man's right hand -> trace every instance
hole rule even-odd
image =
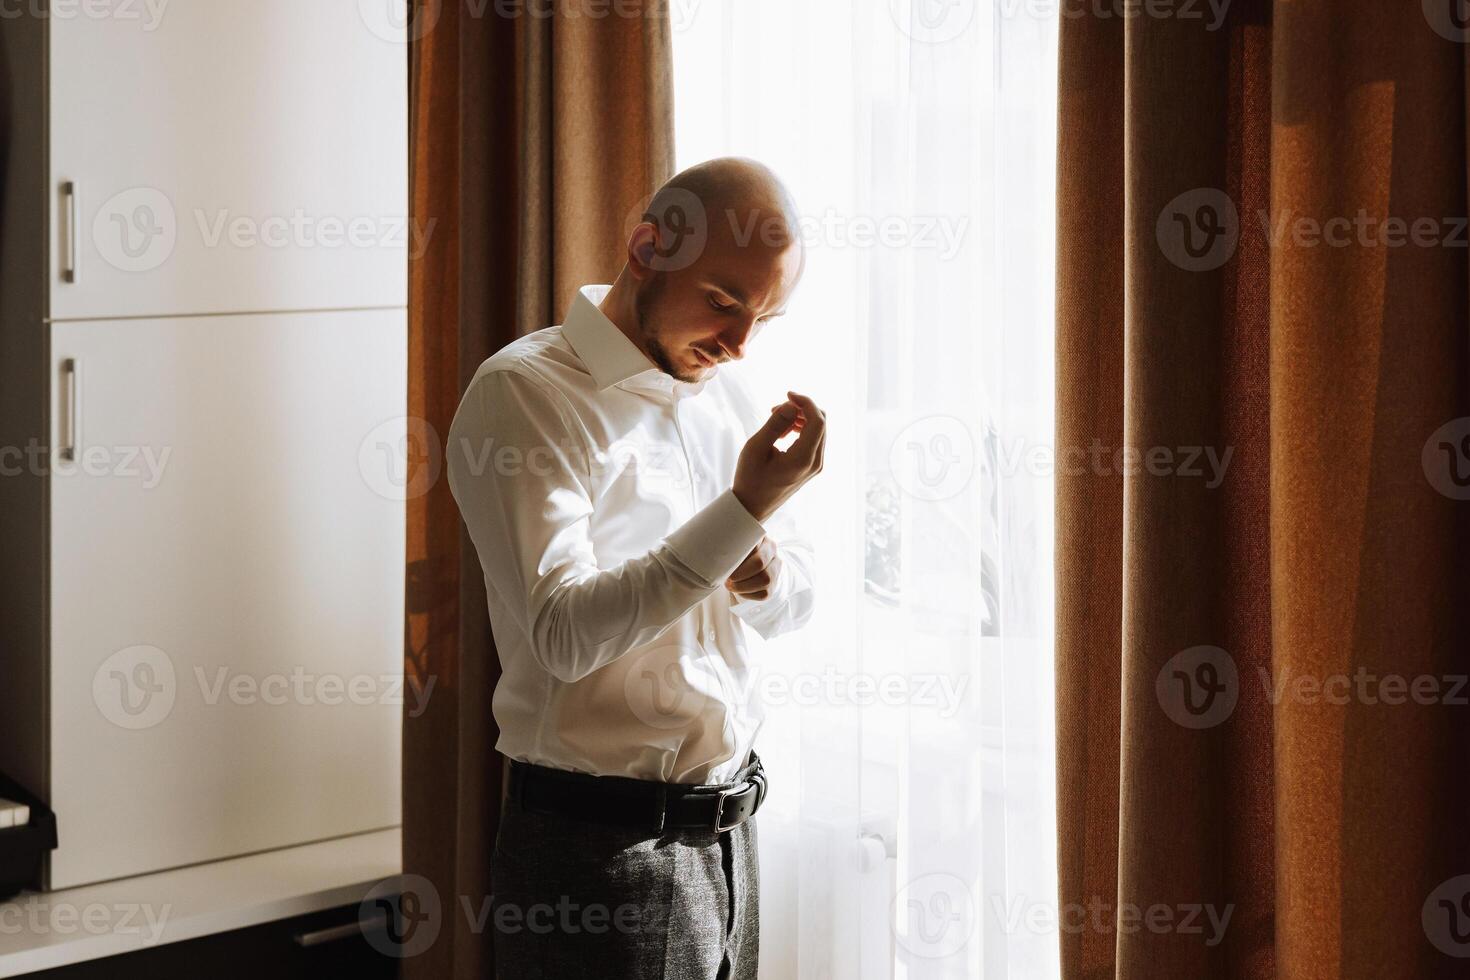
[[[734,495],[758,521],[764,522],[797,490],[823,468],[825,413],[808,397],[788,390],[788,400],[773,409],[771,417],[746,443],[739,457],[733,482]],[[775,443],[792,431],[799,432],[797,439],[784,451],[775,448]]]

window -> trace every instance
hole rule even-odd
[[[761,813],[763,977],[1035,978],[1057,976],[1052,606],[1053,274],[1056,19],[1053,11],[1007,0],[990,7],[973,0],[677,0],[673,5],[678,165],[731,153],[759,158],[786,179],[803,214],[809,267],[786,316],[765,329],[738,370],[774,405],[789,387],[809,393],[829,412],[827,466],[789,505],[817,545],[820,593],[816,615],[806,630],[751,647],[762,663],[766,720],[756,743],[778,789]]]

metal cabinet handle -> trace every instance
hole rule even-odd
[[[296,934],[293,939],[300,947],[309,948],[358,936],[366,932],[386,929],[388,923],[386,915],[333,927]]]
[[[80,390],[79,363],[76,358],[66,358],[61,363],[64,409],[64,440],[59,449],[60,458],[66,460],[75,460],[80,436]]]
[[[63,220],[65,227],[65,244],[64,263],[61,273],[62,281],[70,283],[77,283],[79,274],[79,210],[76,185],[71,181],[64,181],[61,186],[63,210]]]

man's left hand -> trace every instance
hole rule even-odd
[[[738,598],[746,598],[758,601],[769,597],[780,570],[781,562],[775,542],[766,535],[725,581],[725,587]]]

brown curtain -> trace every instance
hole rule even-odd
[[[1470,901],[1453,877],[1470,872],[1470,726],[1460,681],[1470,670],[1467,513],[1451,464],[1469,467],[1470,389],[1466,246],[1466,45],[1451,2],[1237,2],[1216,31],[1204,20],[1147,13],[1187,7],[1132,4],[1133,17],[1070,1],[1061,20],[1058,191],[1058,460],[1057,547],[1058,812],[1063,974],[1066,978],[1403,978],[1463,976],[1470,948],[1448,924],[1470,931]],[[1190,446],[1232,452],[1222,483],[1188,475]],[[1184,927],[1190,906],[1231,913],[1221,941]],[[1433,221],[1416,244],[1393,219]]]
[[[411,28],[411,210],[415,229],[428,232],[428,247],[410,261],[409,406],[412,470],[408,505],[406,671],[435,687],[421,715],[405,714],[403,795],[404,871],[427,880],[442,911],[427,927],[438,933],[426,951],[406,941],[405,978],[478,978],[493,975],[489,929],[477,929],[489,892],[489,859],[498,825],[502,767],[490,705],[500,667],[487,619],[483,576],[442,473],[445,435],[465,385],[483,359],[517,337],[560,321],[578,284],[612,281],[621,268],[629,217],[673,171],[671,57],[668,12],[661,0],[589,6],[594,16],[546,16],[558,4],[499,4],[474,0],[416,0]]]

